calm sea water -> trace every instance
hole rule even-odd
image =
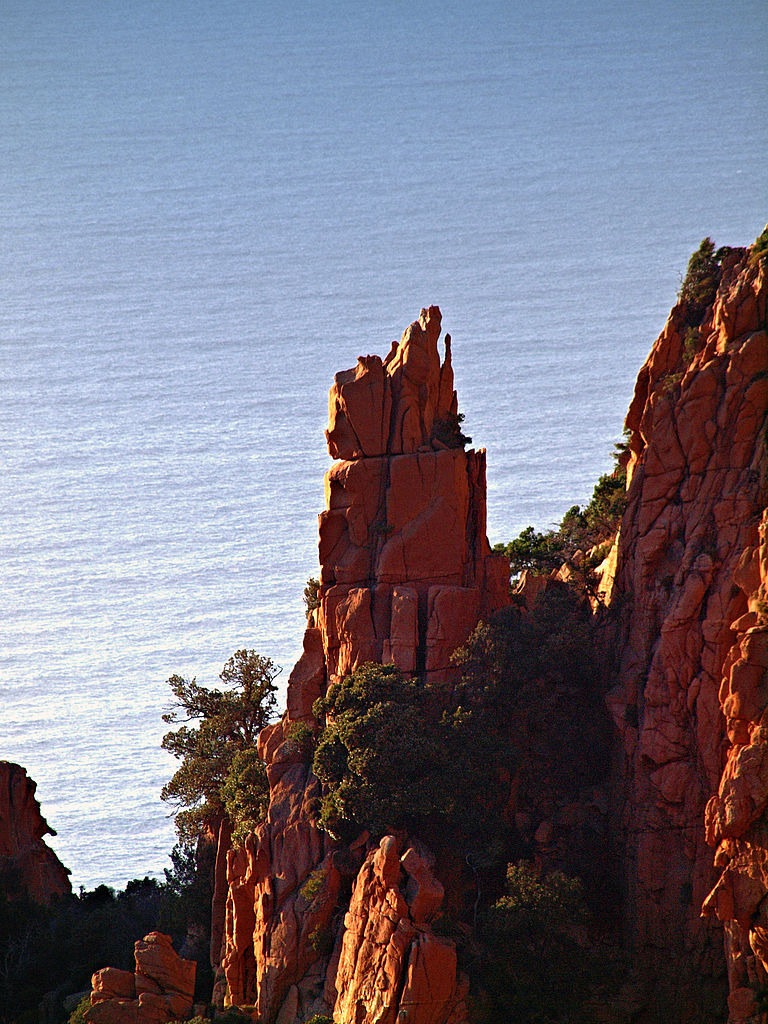
[[[640,364],[666,317],[690,253],[708,233],[720,244],[748,244],[768,219],[768,12],[762,0],[610,3],[606,0],[453,3],[449,0],[288,2],[116,0],[9,0],[0,13],[0,405],[4,437],[0,457],[0,756],[27,766],[76,887],[162,873],[174,832],[158,793],[175,765],[159,748],[169,675],[179,671],[211,685],[234,649],[252,646],[289,670],[301,647],[303,583],[317,568],[315,515],[323,506],[322,476],[329,463],[322,436],[331,376],[367,351],[383,353],[425,304],[438,303],[453,339],[457,384],[469,434],[488,449],[490,539],[507,540],[528,523],[549,527],[606,472]]]

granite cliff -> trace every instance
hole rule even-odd
[[[655,979],[675,1006],[676,1021],[719,1019],[723,972],[727,964],[731,1020],[745,1020],[753,1013],[752,991],[767,980],[763,925],[767,887],[763,812],[768,798],[765,726],[768,619],[765,600],[768,473],[765,432],[768,409],[768,291],[765,264],[743,248],[719,251],[710,300],[700,308],[682,296],[641,370],[626,422],[630,432],[627,508],[614,549],[608,602],[621,623],[611,641],[618,665],[608,700],[622,748],[615,795],[615,829],[623,848],[627,937],[646,975]]]
[[[503,781],[508,861],[523,855],[541,871],[562,869],[585,877],[596,926],[575,936],[585,960],[622,947],[624,970],[598,987],[585,1018],[610,1024],[691,1024],[761,1021],[757,1000],[768,983],[768,591],[768,272],[754,249],[704,249],[696,289],[688,282],[640,373],[627,418],[626,507],[594,575],[595,552],[568,552],[550,576],[524,575],[510,603],[507,561],[490,551],[485,534],[485,452],[465,449],[452,374],[449,335],[439,358],[440,312],[426,309],[384,359],[369,355],[336,378],[330,393],[325,510],[319,515],[320,582],[300,658],[289,679],[286,714],[258,737],[271,791],[267,819],[236,849],[220,834],[212,942],[218,1002],[250,1007],[263,1024],[293,1024],[321,1013],[341,1024],[465,1024],[474,999],[454,942],[436,922],[446,905],[461,916],[477,865],[450,856],[450,836],[425,838],[405,831],[337,840],[319,826],[321,789],[304,741],[322,731],[315,701],[364,663],[392,663],[404,674],[454,688],[463,669],[451,656],[482,620],[491,626],[472,642],[492,659],[495,623],[508,660],[485,665],[517,676],[514,759],[488,770]],[[556,666],[547,661],[558,643],[568,655]],[[580,644],[562,635],[574,624]]]
[[[44,835],[56,835],[41,814],[39,803],[35,796],[36,785],[22,766],[6,761],[0,761],[0,894],[11,897],[23,895],[41,903],[48,903],[52,898],[72,892],[68,872],[44,841]]]

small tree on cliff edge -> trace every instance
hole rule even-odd
[[[262,657],[252,650],[239,650],[229,659],[219,678],[229,689],[209,689],[175,674],[168,681],[175,699],[171,710],[162,717],[166,723],[181,726],[163,736],[162,747],[181,761],[181,765],[161,793],[162,799],[176,803],[176,829],[182,841],[194,841],[202,835],[206,825],[216,827],[226,813],[223,790],[230,776],[238,752],[254,749],[259,732],[273,719],[276,708],[276,688],[274,681],[280,671],[269,658]]]

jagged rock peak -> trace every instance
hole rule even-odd
[[[437,349],[442,315],[436,305],[422,310],[419,319],[406,328],[399,343],[393,342],[389,353],[383,361],[378,355],[360,356],[355,367],[336,374],[329,398],[329,425],[326,435],[329,453],[333,458],[346,460],[431,450],[447,446],[434,436],[435,425],[446,421],[457,413],[457,401],[453,383],[450,334],[445,336],[445,357],[442,363]]]
[[[325,1013],[346,1024],[391,1020],[402,1011],[413,1024],[441,1024],[450,1015],[459,1024],[464,990],[458,978],[454,944],[433,934],[429,923],[442,898],[442,888],[428,866],[429,857],[413,848],[398,849],[391,836],[376,845],[367,834],[344,850],[317,826],[320,784],[290,738],[296,721],[317,727],[311,706],[330,684],[366,662],[394,663],[403,672],[441,681],[454,672],[449,659],[481,618],[508,602],[509,560],[491,552],[485,533],[485,451],[467,450],[459,428],[448,334],[442,363],[439,356],[440,310],[432,305],[410,326],[385,358],[362,356],[355,367],[336,375],[329,400],[328,448],[337,461],[325,475],[326,510],[319,515],[320,584],[317,607],[310,615],[303,653],[289,680],[284,719],[261,732],[258,748],[266,763],[271,799],[267,818],[241,848],[227,854],[228,897],[222,965],[230,1000],[255,1005],[261,1020],[281,1024]],[[355,878],[353,900],[343,916],[343,877]],[[397,956],[389,956],[390,940],[397,945]]]
[[[479,619],[507,602],[508,564],[503,556],[492,555],[485,535],[486,513],[485,450],[464,450],[467,439],[460,432],[448,334],[442,364],[437,350],[442,316],[437,306],[428,307],[406,330],[385,359],[369,355],[359,359],[356,367],[336,375],[329,400],[328,448],[333,457],[340,459],[325,476],[326,510],[319,517],[321,578],[319,609],[314,621],[321,631],[329,677],[341,677],[365,661],[394,662],[404,673],[446,673],[453,650],[463,642]]]

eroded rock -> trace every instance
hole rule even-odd
[[[609,598],[624,622],[615,642],[622,653],[617,683],[607,699],[624,749],[621,817],[613,828],[624,833],[632,941],[647,974],[676,998],[680,1020],[698,1020],[707,999],[717,1002],[724,979],[721,930],[697,912],[706,896],[705,913],[736,924],[726,932],[732,1013],[745,1014],[746,958],[736,950],[747,946],[747,931],[765,893],[762,825],[768,794],[768,770],[762,717],[768,702],[766,625],[762,612],[766,580],[764,508],[768,503],[765,425],[768,408],[768,291],[765,270],[740,249],[726,253],[717,298],[697,330],[688,326],[684,301],[674,309],[640,374],[627,419],[630,436],[628,504],[615,549],[616,568]],[[716,864],[703,839],[705,804],[708,842],[718,847]]]
[[[135,973],[108,967],[95,973],[92,978],[91,1006],[86,1012],[87,1019],[93,1024],[163,1024],[168,1021],[183,1020],[191,1015],[195,987],[196,965],[194,961],[182,959],[175,953],[169,936],[159,932],[153,932],[135,943]]]

